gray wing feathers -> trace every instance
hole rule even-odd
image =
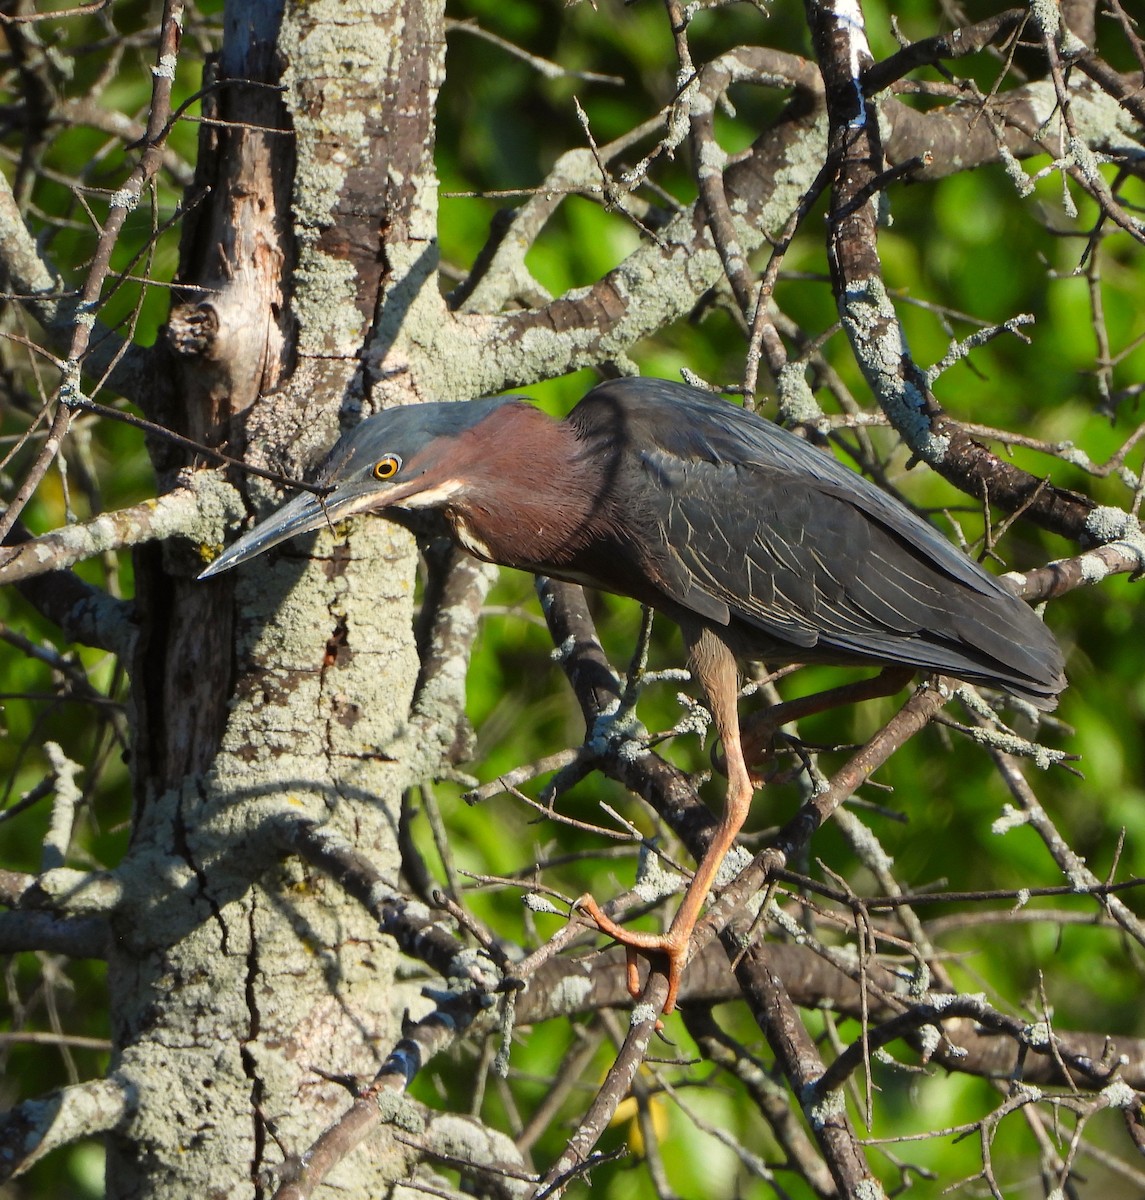
[[[1064,684],[1061,653],[1051,633],[1025,604],[909,509],[833,458],[770,422],[694,389],[660,380],[630,379],[602,384],[589,393],[569,418],[580,435],[633,457],[617,467],[617,478],[632,477],[631,505],[642,510],[640,544],[634,548],[648,577],[655,579],[674,602],[734,631],[739,644],[754,642],[760,658],[790,652],[790,661],[855,659],[902,664],[998,683],[1047,707]]]
[[[756,627],[768,638],[823,660],[837,655],[877,661],[883,659],[951,673],[994,674],[1021,682],[1045,676],[1042,658],[1051,639],[1034,614],[1001,585],[918,520],[884,522],[873,508],[803,475],[795,479],[771,468],[692,463],[678,471],[657,555],[670,554],[673,599],[722,625],[734,620]],[[712,509],[719,509],[720,521],[711,521]]]

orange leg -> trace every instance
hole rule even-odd
[[[755,716],[742,736],[737,707],[738,679],[734,657],[720,638],[707,629],[685,629],[691,669],[708,697],[715,728],[724,749],[722,768],[729,779],[723,816],[666,935],[627,930],[607,916],[590,895],[581,896],[574,904],[604,932],[626,948],[628,989],[634,999],[640,996],[638,956],[665,956],[668,991],[663,1011],[666,1015],[674,1010],[683,971],[687,961],[692,933],[716,875],[748,816],[755,788],[747,765],[765,754],[777,729],[787,722],[845,704],[890,695],[903,688],[915,672],[909,668],[887,667],[877,676],[781,704]]]
[[[704,687],[728,763],[728,789],[723,816],[685,894],[684,899],[665,935],[626,930],[604,914],[591,896],[581,896],[574,905],[592,919],[600,930],[626,947],[628,962],[627,980],[630,993],[636,998],[640,993],[636,956],[665,956],[669,991],[663,1008],[666,1014],[674,1010],[683,970],[687,960],[692,932],[716,875],[748,815],[754,790],[741,747],[737,705],[737,671],[731,652],[716,636],[705,630],[689,638],[689,658],[694,675]]]

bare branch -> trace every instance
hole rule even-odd
[[[72,525],[0,550],[0,584],[17,583],[48,572],[57,571],[101,554],[153,541],[193,537],[205,546],[221,546],[228,529],[246,516],[239,494],[214,471],[185,472],[180,485],[156,499],[99,516],[86,523]]]
[[[0,1121],[0,1180],[18,1176],[55,1149],[89,1138],[124,1128],[132,1117],[134,1105],[131,1090],[125,1082],[112,1077],[105,1080],[95,1080],[61,1089],[40,1099],[26,1101],[9,1111]]]

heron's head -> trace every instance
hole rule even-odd
[[[202,572],[200,578],[210,577],[243,563],[291,537],[339,522],[355,514],[396,509],[440,508],[469,488],[484,466],[504,454],[507,431],[523,411],[536,412],[529,406],[506,397],[480,401],[410,405],[385,411],[362,422],[339,440],[322,466],[316,482],[324,492],[301,494],[249,531]]]

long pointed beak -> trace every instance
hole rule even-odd
[[[309,492],[300,494],[244,535],[200,573],[199,580],[212,577],[250,560],[272,547],[294,536],[336,523],[364,509],[378,507],[377,485],[342,486],[324,498]]]

